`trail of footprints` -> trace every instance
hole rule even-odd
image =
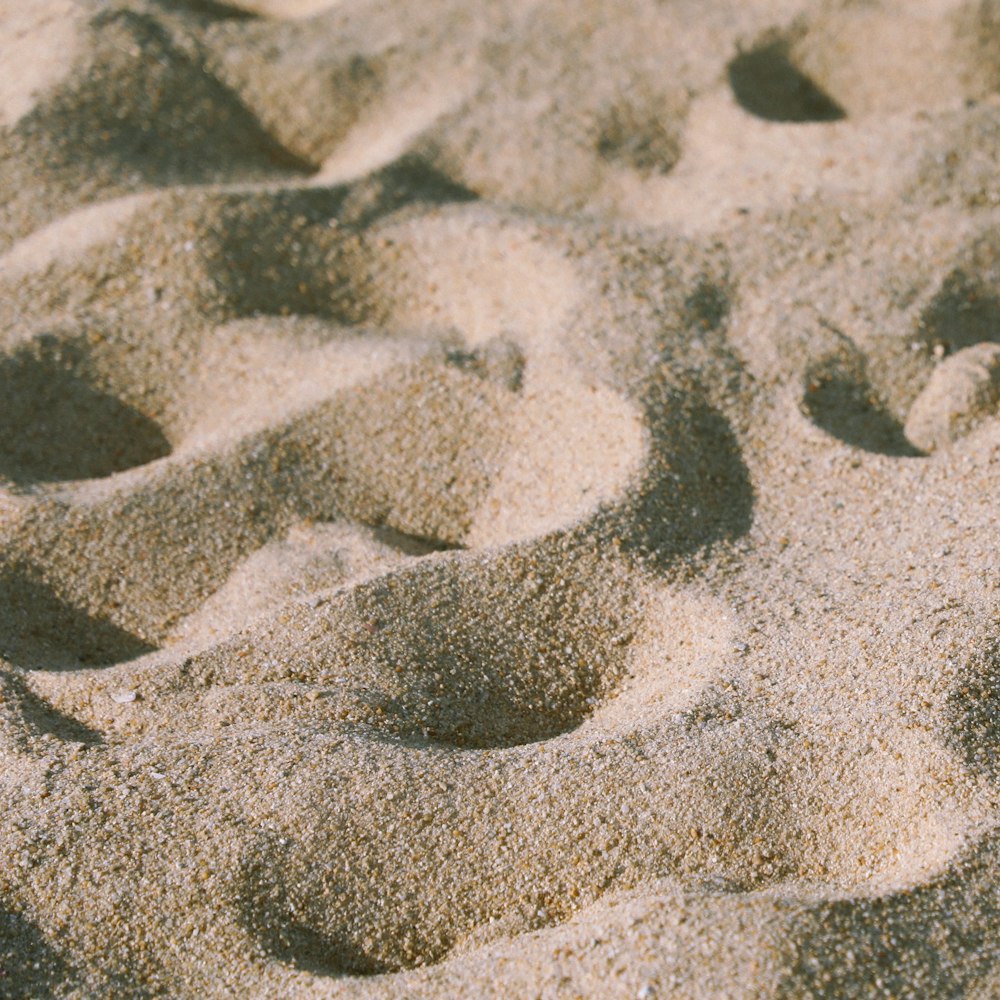
[[[850,781],[821,774],[821,786],[858,820],[846,839],[794,805],[804,793],[803,761],[822,768],[800,723],[753,699],[733,664],[748,637],[721,594],[679,567],[744,547],[768,468],[745,451],[753,392],[735,352],[740,294],[716,256],[677,239],[608,236],[612,252],[588,249],[586,230],[470,203],[478,194],[567,207],[537,176],[491,176],[464,124],[453,110],[412,155],[351,185],[170,192],[169,184],[301,179],[328,157],[373,102],[391,101],[413,72],[386,53],[317,53],[346,98],[324,119],[305,92],[302,117],[288,116],[253,58],[265,38],[299,55],[311,24],[243,17],[235,6],[162,4],[104,12],[85,29],[115,56],[88,55],[108,76],[78,75],[6,131],[3,170],[27,198],[51,191],[53,247],[70,208],[152,186],[107,239],[64,261],[41,250],[40,264],[0,278],[34,293],[27,314],[4,316],[3,389],[0,749],[42,789],[32,879],[3,881],[11,921],[29,921],[32,888],[59,880],[45,850],[58,841],[82,873],[131,856],[149,859],[103,876],[148,892],[165,885],[162,924],[102,959],[104,980],[177,969],[194,992],[200,959],[236,939],[268,970],[276,962],[318,977],[408,970],[567,920],[613,893],[673,881],[738,901],[803,878],[845,893],[864,882],[905,925],[911,902],[893,894],[893,864],[914,822],[893,787],[926,787],[960,767],[996,782],[997,637],[981,636],[943,710],[942,733],[908,746],[901,762],[858,756],[857,774],[875,783],[869,802],[849,806]],[[784,373],[803,440],[817,429],[862,461],[934,462],[970,434],[993,434],[1000,395],[1000,223],[990,211],[909,314],[909,335],[870,344],[812,316]],[[900,95],[879,92],[828,54],[824,31],[879,33],[899,15],[865,7],[761,39],[718,72],[748,113],[779,122],[819,122],[895,109]],[[638,105],[607,96],[598,136],[576,137],[545,170],[587,146],[601,168],[667,172],[682,154],[686,98],[658,81]],[[91,155],[102,169],[79,191],[65,162],[85,141],[65,127],[122,80],[132,82]],[[152,805],[148,827],[122,831],[83,790],[107,772]],[[93,949],[73,931],[69,893],[61,911],[33,916],[44,961],[69,967]],[[226,110],[222,127],[158,158],[176,140],[179,96]],[[196,843],[169,805],[185,796],[185,774],[218,815],[216,836]],[[975,847],[979,875],[950,890],[967,906],[985,908],[996,865],[995,834]],[[868,842],[863,809],[900,809],[894,845]],[[11,241],[27,236],[17,194],[6,201],[4,230]],[[799,929],[802,954],[822,954],[828,927]],[[177,927],[202,927],[183,960],[168,945]],[[176,863],[204,874],[207,896],[168,875]],[[524,821],[553,831],[545,848],[522,849]],[[241,795],[272,819],[251,830],[241,822]],[[232,723],[260,746],[251,758],[225,740]],[[928,864],[949,887],[952,839]],[[157,707],[183,705],[184,730],[163,727]],[[116,309],[72,295],[112,284]],[[997,68],[978,48],[957,55],[986,74]],[[865,870],[837,854],[849,849],[879,858]],[[964,96],[997,87],[969,71]],[[626,759],[635,788],[608,777]],[[156,108],[126,104],[154,91],[164,95]],[[639,702],[648,723],[635,730],[627,705]],[[304,753],[324,762],[302,775],[294,766]],[[585,200],[598,182],[589,174],[571,195]],[[406,800],[408,786],[431,790],[418,808]],[[546,450],[554,426],[570,458]],[[495,837],[470,844],[486,814]],[[987,29],[957,35],[992,49]],[[241,631],[252,619],[265,624],[252,644]],[[221,892],[225,914],[205,908]]]
[[[180,184],[293,184],[353,178],[409,154],[459,187],[480,196],[543,211],[612,213],[621,208],[616,191],[670,174],[684,158],[687,132],[702,98],[726,91],[747,120],[796,126],[927,109],[931,113],[996,93],[1000,76],[994,0],[968,0],[924,10],[898,0],[862,4],[819,3],[803,13],[790,3],[780,24],[766,8],[726,2],[709,18],[700,9],[639,2],[625,19],[611,4],[519,6],[474,16],[453,0],[413,13],[407,45],[400,45],[396,14],[374,0],[318,11],[314,17],[277,19],[241,5],[157,0],[71,5],[62,0],[46,0],[10,17],[13,49],[49,39],[68,55],[55,79],[15,73],[0,92],[4,247],[36,226],[41,201],[52,220],[93,201]],[[511,139],[522,130],[538,137],[530,163]],[[720,30],[737,50],[728,62],[720,58]],[[881,74],[869,68],[889,53],[894,58]],[[631,52],[628,62],[610,53]]]

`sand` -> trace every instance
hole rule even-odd
[[[1000,998],[1000,4],[993,0],[514,0],[504,4],[349,0],[6,0],[0,21],[0,997]]]

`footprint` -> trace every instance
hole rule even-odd
[[[1000,244],[996,231],[988,228],[959,248],[944,276],[924,299],[919,290],[929,279],[909,280],[905,299],[886,301],[884,312],[872,316],[848,337],[825,318],[803,313],[787,323],[790,335],[781,350],[789,357],[797,356],[803,370],[800,409],[815,425],[853,447],[896,457],[921,457],[947,446],[989,418],[997,411],[997,346],[1000,342]]]
[[[783,779],[768,760],[774,736],[744,719],[744,725],[693,735],[674,728],[657,736],[634,734],[627,739],[594,740],[584,755],[556,744],[526,748],[501,756],[467,755],[454,759],[389,745],[369,744],[365,768],[371,779],[361,796],[346,796],[333,775],[297,796],[299,822],[293,831],[275,809],[273,831],[249,844],[232,876],[230,895],[237,919],[272,958],[326,976],[383,974],[441,962],[457,951],[499,936],[511,937],[562,923],[606,893],[662,877],[711,878],[735,891],[764,886],[781,877],[797,848],[779,829],[788,826],[788,814],[779,815]],[[529,849],[524,836],[528,825],[551,831],[546,843]],[[737,798],[726,793],[733,785],[759,789]],[[628,788],[619,780],[622,767],[628,767]],[[343,751],[349,758],[362,751],[360,746]],[[484,838],[484,819],[492,833]]]
[[[220,711],[228,688],[238,701],[242,685],[278,685],[295,680],[317,719],[369,727],[389,737],[468,748],[510,746],[546,739],[579,726],[612,691],[625,673],[628,650],[624,637],[634,628],[624,592],[620,601],[597,605],[570,564],[560,585],[549,584],[532,575],[536,558],[528,552],[498,556],[456,555],[419,560],[343,590],[288,604],[281,613],[261,625],[251,650],[238,635],[185,664],[184,676],[213,678],[207,717]],[[160,668],[160,677],[145,687],[152,705],[173,690],[175,669]],[[185,684],[195,695],[185,714],[195,721],[205,694],[193,679]],[[507,622],[502,633],[496,630],[497,619]],[[260,703],[268,718],[276,709]]]
[[[891,0],[866,0],[862,2],[820,4],[798,17],[788,29],[768,31],[750,50],[742,51],[729,63],[729,82],[734,95],[743,108],[762,119],[781,122],[828,122],[849,117],[857,122],[868,116],[898,117],[984,99],[996,91],[1000,75],[1000,52],[995,41],[1000,17],[993,1],[917,5]]]
[[[864,351],[854,340],[812,309],[803,309],[784,318],[778,339],[781,360],[799,411],[814,427],[849,446],[867,452],[895,457],[917,457],[925,454],[906,437],[899,408],[905,416],[905,399],[900,407],[897,372],[909,363],[912,369],[913,351],[901,355],[897,345],[878,342]],[[929,359],[919,359],[924,369],[931,367]]]
[[[940,5],[915,5],[886,0],[867,0],[863,3],[828,4],[798,21],[788,32],[767,34],[754,48],[737,56],[729,65],[729,79],[735,97],[746,110],[766,120],[791,122],[828,121],[872,115],[888,116],[951,106],[963,101],[975,101],[995,92],[1000,81],[1000,50],[996,42],[1000,13],[992,0]]]

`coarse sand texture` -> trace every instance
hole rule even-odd
[[[0,998],[660,1000],[1000,1000],[1000,0],[0,0]]]

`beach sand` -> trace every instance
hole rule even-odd
[[[351,0],[6,0],[0,13],[0,997],[49,998],[1000,998],[1000,1],[987,0],[511,0],[505,4]]]

